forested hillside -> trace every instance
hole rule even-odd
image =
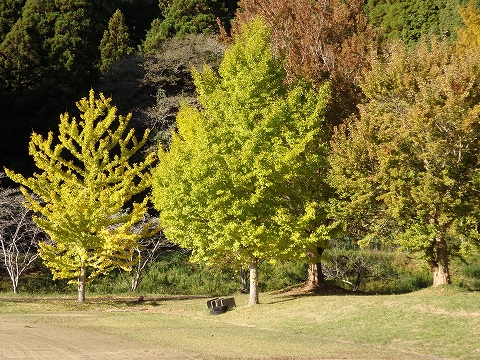
[[[325,15],[312,21],[308,19],[309,4],[300,2],[295,5],[283,1],[255,2],[244,1],[186,0],[110,0],[99,3],[94,1],[14,0],[1,0],[0,5],[0,72],[1,96],[0,103],[2,110],[0,152],[3,166],[13,164],[27,171],[33,169],[24,147],[32,130],[45,132],[57,123],[59,114],[67,110],[74,111],[74,102],[86,95],[89,89],[101,86],[103,77],[111,85],[111,67],[124,56],[133,56],[130,62],[147,61],[143,57],[162,53],[162,43],[171,38],[181,38],[188,34],[202,33],[226,37],[234,24],[259,15],[275,21],[274,25],[277,29],[275,43],[282,48],[288,47],[291,75],[305,74],[320,82],[326,79],[341,83],[334,91],[340,92],[332,98],[332,123],[337,124],[355,110],[361,93],[352,78],[361,71],[368,49],[391,38],[399,38],[409,45],[416,43],[422,36],[436,35],[441,38],[453,39],[457,37],[456,28],[464,26],[457,7],[466,5],[466,0],[393,1],[353,1],[348,5],[333,1],[326,4]],[[120,107],[130,111],[155,105],[159,85],[146,82],[150,90],[142,89],[142,101],[130,107],[119,103],[124,94],[111,93]],[[123,16],[125,36],[115,40],[105,35],[114,24],[110,21],[118,9]],[[108,41],[113,47],[126,46],[132,50],[114,53],[106,49]],[[127,71],[136,75],[141,83],[143,73],[134,67]],[[315,41],[322,41],[316,50]],[[189,76],[187,70],[181,81]],[[322,33],[313,33],[321,27]],[[122,87],[122,77],[117,87]],[[373,39],[371,31],[377,31]],[[117,41],[126,41],[123,46]],[[118,29],[110,29],[118,34]]]
[[[29,153],[29,139],[47,139],[50,130],[56,135],[61,113],[87,118],[87,107],[76,106],[76,102],[90,95],[91,109],[95,108],[91,90],[105,95],[123,116],[132,113],[126,124],[138,134],[147,134],[144,147],[134,158],[138,164],[160,149],[152,178],[153,199],[158,211],[164,214],[169,238],[193,250],[198,261],[219,263],[227,258],[251,269],[266,259],[304,258],[309,265],[309,287],[321,286],[325,279],[320,262],[332,239],[347,238],[366,246],[373,241],[418,253],[433,273],[435,285],[450,283],[449,261],[456,256],[465,258],[478,252],[480,207],[476,201],[480,188],[480,71],[480,1],[454,0],[331,0],[327,1],[249,0],[0,0],[0,165],[24,176],[24,186],[43,158]],[[73,159],[81,151],[66,142],[70,156],[59,150],[50,155],[60,169],[71,168],[57,186],[67,184],[72,173],[86,181]],[[75,119],[65,132],[79,143]],[[117,159],[116,147],[105,161]],[[56,140],[45,140],[44,147],[56,145]],[[14,186],[6,178],[2,186]]]

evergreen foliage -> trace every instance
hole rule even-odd
[[[153,197],[155,206],[160,212],[160,220],[168,239],[184,247],[193,249],[193,259],[214,262],[227,260],[243,266],[250,265],[251,272],[250,305],[258,302],[256,267],[262,259],[275,260],[296,255],[305,257],[308,246],[324,246],[330,231],[324,220],[326,216],[323,171],[325,164],[327,147],[321,127],[328,95],[327,84],[315,93],[307,83],[300,82],[289,88],[285,84],[285,74],[281,60],[274,56],[270,45],[271,33],[260,21],[254,21],[226,52],[217,74],[207,67],[202,73],[193,71],[201,109],[184,104],[177,117],[178,133],[173,133],[169,150],[159,150],[159,164],[153,174]]]
[[[136,140],[133,130],[126,131],[131,116],[116,116],[116,110],[102,94],[97,100],[92,89],[88,97],[81,100],[76,104],[81,113],[79,120],[64,113],[60,118],[58,144],[51,131],[46,139],[33,132],[29,147],[30,153],[41,172],[27,178],[6,169],[7,176],[26,187],[21,189],[27,200],[27,206],[37,214],[34,220],[51,238],[51,243],[43,242],[39,244],[39,254],[57,279],[76,279],[79,287],[79,301],[84,301],[86,282],[101,273],[105,273],[118,266],[128,269],[135,263],[134,254],[140,238],[151,232],[149,223],[141,232],[133,232],[132,227],[143,218],[146,209],[147,197],[140,203],[132,202],[132,197],[142,193],[150,184],[150,178],[146,170],[154,160],[152,153],[139,163],[130,164],[131,157],[144,145],[148,135],[148,130],[140,141]],[[29,193],[26,188],[39,196],[38,200]]]
[[[456,39],[456,28],[462,25],[462,20],[458,12],[459,7],[466,5],[469,0],[431,0],[385,1],[369,0],[366,5],[366,12],[373,24],[379,27],[387,39],[391,39],[395,38],[400,39],[409,46],[415,45],[422,37],[426,38],[433,36],[444,39]],[[475,2],[475,6],[478,7],[478,2]]]
[[[130,45],[131,43],[128,29],[125,23],[125,19],[123,14],[118,8],[109,21],[108,30],[105,30],[100,44],[101,60],[101,70],[106,71],[111,64],[120,60],[126,56],[131,55],[134,50]]]
[[[188,34],[196,34],[200,33],[211,34],[219,33],[219,25],[216,20],[218,19],[221,26],[230,29],[230,21],[233,17],[236,6],[236,1],[228,0],[172,0],[165,2],[160,0],[160,6],[163,17],[162,19],[158,18],[153,21],[144,41],[142,48],[147,53],[155,50],[161,42],[173,37],[178,36],[182,37]]]
[[[6,34],[10,31],[16,22],[21,18],[22,10],[26,0],[0,0],[0,45],[5,38]]]
[[[100,74],[101,56],[99,48],[104,31],[108,28],[109,19],[117,8],[127,15],[125,21],[132,34],[132,38],[139,44],[152,20],[159,16],[158,0],[106,0],[102,1],[80,0],[0,0],[0,99],[0,107],[3,111],[0,121],[3,130],[0,134],[0,154],[4,165],[12,166],[21,164],[24,171],[33,171],[34,164],[30,162],[26,148],[22,143],[26,143],[32,130],[45,134],[56,124],[58,114],[66,110],[79,98],[83,97],[96,82]],[[16,134],[15,139],[10,135]]]

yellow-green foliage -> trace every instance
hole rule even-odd
[[[456,44],[457,50],[459,54],[463,54],[470,49],[474,49],[480,47],[480,10],[475,7],[472,0],[465,8],[459,8],[459,12],[466,27],[457,29],[458,38]]]
[[[333,138],[331,161],[331,182],[345,201],[339,206],[349,225],[356,224],[366,233],[363,243],[380,238],[393,239],[411,251],[421,251],[433,270],[438,263],[466,248],[466,243],[477,245],[480,235],[477,228],[479,212],[478,201],[478,170],[480,163],[480,106],[479,102],[480,66],[477,54],[459,56],[445,43],[432,42],[428,44],[421,44],[412,52],[399,43],[392,43],[382,55],[372,61],[372,70],[366,72],[361,84],[368,101],[360,107],[360,117],[339,128]]]
[[[151,184],[147,168],[155,159],[151,154],[141,163],[129,164],[129,160],[144,144],[148,135],[147,130],[140,142],[136,140],[133,129],[126,132],[131,115],[117,117],[115,107],[101,94],[97,100],[92,89],[88,97],[78,101],[77,106],[81,113],[79,120],[66,114],[60,116],[59,135],[57,141],[51,131],[46,139],[37,133],[32,133],[29,150],[40,172],[28,178],[5,169],[10,178],[24,186],[22,190],[28,201],[26,205],[37,214],[34,220],[51,237],[52,243],[39,243],[40,255],[55,277],[71,279],[79,277],[81,267],[87,268],[90,279],[117,266],[129,269],[135,261],[134,252],[140,238],[150,231],[149,227],[138,233],[132,232],[132,226],[141,220],[146,210],[147,197],[140,203],[134,203],[130,210],[123,208],[132,196],[142,192]],[[39,196],[40,201],[33,197],[26,188]]]
[[[177,118],[178,133],[173,133],[170,148],[159,153],[159,163],[153,175],[153,197],[166,235],[170,240],[192,249],[196,259],[214,262],[235,260],[245,265],[256,259],[273,259],[305,253],[305,248],[314,244],[324,244],[329,232],[325,222],[325,187],[321,173],[324,167],[327,148],[322,131],[323,116],[329,93],[327,85],[316,92],[307,83],[299,83],[290,88],[284,86],[285,74],[281,60],[273,55],[270,45],[270,30],[257,20],[236,41],[226,52],[218,74],[206,67],[202,73],[194,72],[195,83],[202,109],[183,104]]]

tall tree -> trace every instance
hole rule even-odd
[[[349,224],[362,224],[365,233],[364,244],[375,238],[394,239],[410,251],[420,251],[432,269],[434,286],[450,283],[449,259],[468,243],[478,243],[478,205],[480,150],[480,65],[477,55],[458,56],[445,43],[421,44],[414,52],[407,51],[404,46],[397,43],[389,47],[383,57],[375,58],[362,83],[362,88],[369,100],[366,104],[360,107],[360,117],[339,129],[333,139],[333,144],[331,181],[345,201],[339,205]]]
[[[0,0],[0,43],[3,41],[6,35],[11,29],[16,22],[21,18],[22,10],[26,0]]]
[[[78,302],[85,302],[85,286],[87,281],[118,266],[128,269],[135,263],[133,256],[138,245],[138,240],[152,232],[148,223],[142,231],[134,231],[133,226],[144,218],[148,197],[140,203],[133,202],[132,197],[142,193],[150,186],[150,178],[146,170],[154,160],[153,154],[148,155],[143,162],[130,164],[131,157],[144,145],[148,135],[147,130],[140,142],[136,140],[133,129],[125,134],[131,115],[117,117],[116,110],[102,94],[96,99],[92,90],[87,98],[81,100],[76,104],[81,113],[79,120],[64,113],[60,118],[58,142],[51,131],[45,140],[40,134],[32,133],[29,150],[41,172],[27,178],[6,169],[7,175],[13,180],[23,185],[22,191],[26,198],[28,207],[36,213],[34,220],[50,237],[53,243],[39,243],[39,254],[56,278],[76,279],[78,286]],[[38,195],[38,200],[28,193],[26,187]],[[125,208],[127,204],[131,207],[127,212]]]
[[[291,1],[287,0],[240,0],[237,13],[236,24],[250,21],[258,16],[262,18],[275,29],[272,39],[275,49],[286,55],[286,65],[289,78],[306,77],[311,80],[317,85],[321,85],[325,80],[330,80],[332,95],[326,114],[327,125],[337,125],[353,113],[357,113],[356,105],[361,101],[362,95],[357,80],[362,70],[367,64],[367,54],[375,45],[375,34],[363,11],[363,0],[344,1],[340,0],[315,1],[305,0]]]
[[[258,20],[249,25],[226,52],[217,74],[207,66],[202,73],[193,72],[201,109],[184,104],[177,117],[178,133],[173,133],[169,150],[159,152],[159,164],[153,174],[153,197],[155,206],[160,212],[160,220],[168,239],[193,250],[193,259],[215,262],[230,257],[250,267],[250,305],[258,303],[258,265],[263,259],[274,260],[295,255],[306,256],[305,249],[325,241],[330,232],[324,220],[326,215],[322,173],[325,163],[327,147],[322,130],[323,117],[328,95],[328,86],[324,86],[316,93],[306,82],[299,82],[289,88],[285,84],[286,75],[281,60],[274,56],[271,47],[271,31]]]
[[[131,55],[134,50],[131,46],[129,32],[125,23],[125,19],[123,14],[118,8],[109,21],[108,29],[104,31],[104,34],[100,44],[101,60],[101,68],[104,72],[113,63],[120,60],[126,56]]]

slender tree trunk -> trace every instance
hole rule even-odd
[[[134,273],[131,278],[131,287],[130,291],[132,292],[136,291],[137,288],[139,283],[141,269],[137,268],[136,270],[132,270]]]
[[[239,271],[241,279],[242,287],[241,293],[248,293],[249,291],[249,269],[241,267]]]
[[[430,262],[433,274],[433,286],[445,285],[451,283],[448,260],[447,244],[444,236],[440,236],[435,239],[435,247],[436,259]]]
[[[84,303],[85,301],[85,297],[86,277],[86,266],[82,265],[80,275],[78,279],[78,302],[80,303]]]
[[[318,289],[326,287],[326,283],[324,275],[322,271],[321,261],[321,257],[324,251],[324,248],[318,247],[313,251],[308,251],[307,255],[309,259],[308,272],[308,276],[307,281],[305,285],[305,291],[314,291]]]
[[[258,260],[256,259],[251,262],[249,266],[250,274],[250,290],[249,301],[248,305],[250,306],[254,305],[259,304],[258,283]]]

